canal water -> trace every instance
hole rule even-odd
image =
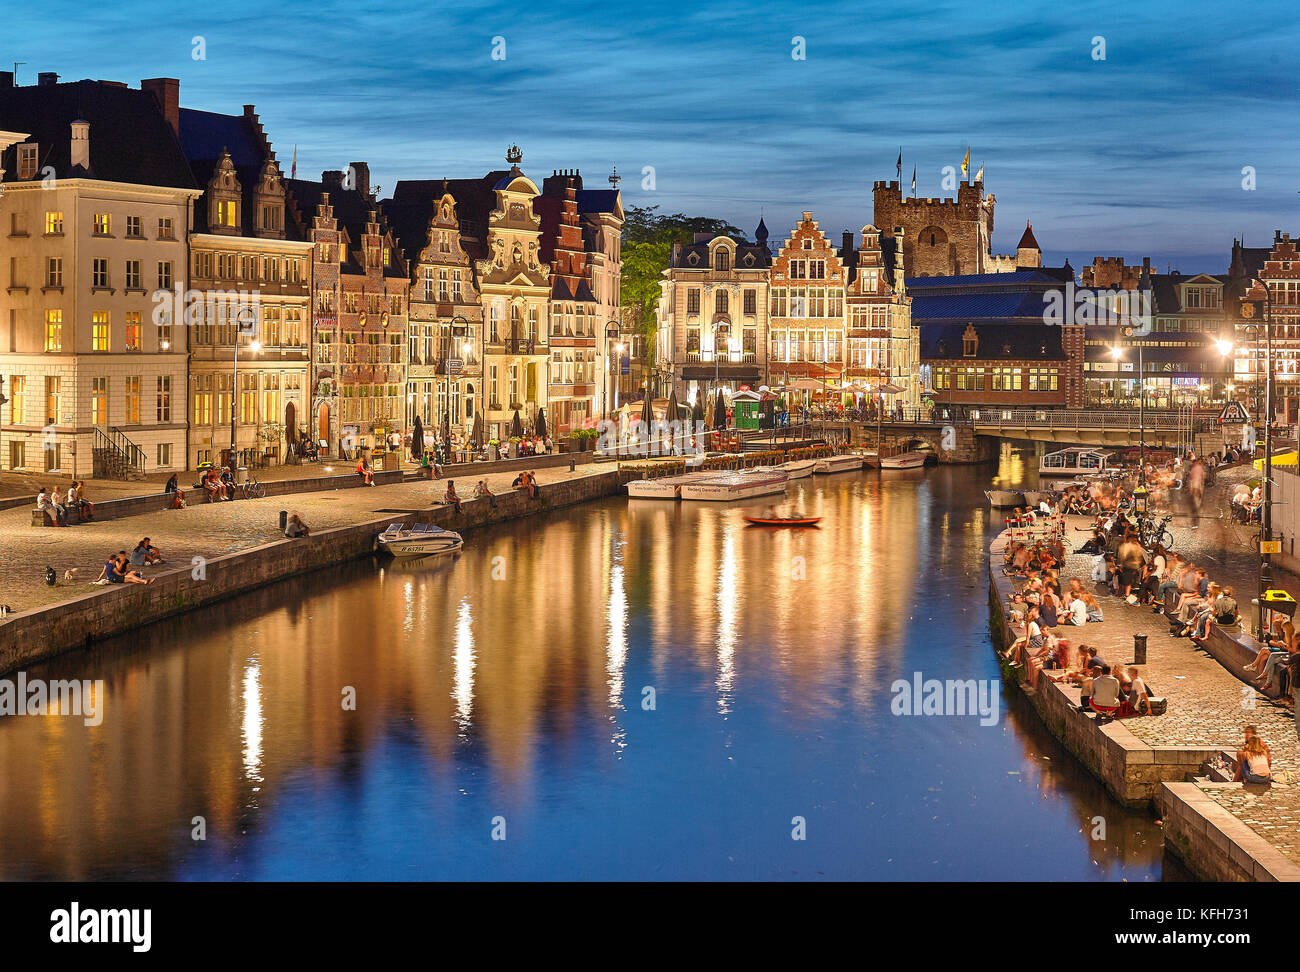
[[[105,680],[102,725],[67,716],[0,718],[0,879],[18,879],[978,879],[1158,880],[1172,877],[1156,822],[1118,806],[1001,686],[990,643],[985,562],[995,523],[982,489],[1028,477],[1033,455],[1005,451],[999,467],[947,468],[806,478],[791,489],[783,507],[823,517],[819,529],[794,532],[747,528],[741,514],[768,506],[611,500],[474,532],[457,560],[430,567],[366,561],[289,581],[27,671],[29,677]],[[995,720],[972,714],[897,715],[895,682],[912,683],[924,679],[984,681],[999,702]]]

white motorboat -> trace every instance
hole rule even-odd
[[[924,466],[926,458],[924,453],[913,451],[894,456],[881,458],[880,465],[883,470],[898,469],[912,469]]]
[[[1023,493],[1025,505],[1036,508],[1041,504],[1045,502],[1050,505],[1054,499],[1054,494],[1050,491],[1026,491]]]
[[[730,501],[784,492],[789,481],[788,475],[771,467],[756,467],[751,469],[721,474],[695,482],[684,484],[680,487],[679,496],[683,500]]]
[[[992,508],[1007,508],[1024,506],[1024,493],[1012,490],[994,490],[985,491]]]
[[[775,470],[784,471],[791,480],[808,477],[812,474],[816,465],[816,460],[793,460],[771,467]]]
[[[846,453],[819,458],[815,462],[815,473],[820,474],[829,474],[863,469],[864,456],[858,453]]]
[[[457,552],[463,545],[463,539],[458,533],[446,530],[434,524],[416,522],[409,526],[398,521],[389,525],[377,538],[380,548],[398,558],[423,557]]]
[[[680,498],[680,488],[686,484],[704,480],[719,474],[716,472],[696,472],[682,475],[629,481],[626,485],[629,498],[676,499]]]

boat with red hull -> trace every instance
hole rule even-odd
[[[807,527],[814,526],[820,521],[821,517],[766,517],[744,516],[745,521],[751,525],[758,526],[787,527]]]

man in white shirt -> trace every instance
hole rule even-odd
[[[1081,626],[1087,623],[1087,608],[1082,598],[1074,597],[1068,589],[1064,595],[1064,605],[1067,613],[1062,620],[1067,624]]]
[[[1102,667],[1102,674],[1093,680],[1090,704],[1094,710],[1103,715],[1112,715],[1120,706],[1120,682],[1112,675],[1110,665]]]

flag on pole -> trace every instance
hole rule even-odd
[[[295,144],[291,170],[291,178],[296,179],[296,167],[297,145]]]
[[[911,183],[911,190],[914,195],[916,189],[917,171],[914,166],[914,170]]]
[[[975,182],[982,182],[984,178],[984,164],[982,163],[977,172],[975,178]]]
[[[898,176],[901,182],[902,166],[902,152],[900,147],[897,163],[897,170]]]
[[[969,146],[968,146],[961,168],[963,178],[966,178],[969,172],[970,153]]]

